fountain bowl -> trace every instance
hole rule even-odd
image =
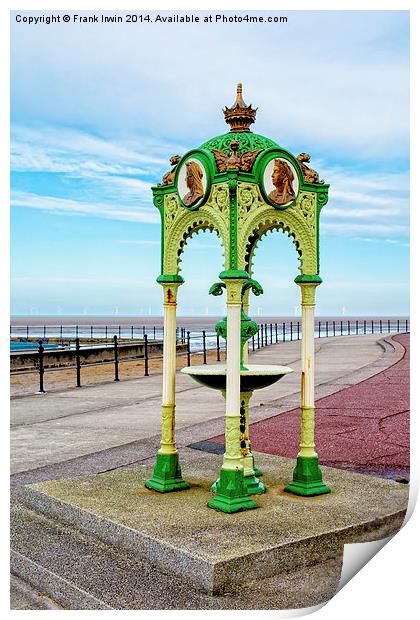
[[[291,368],[279,365],[265,365],[247,364],[245,369],[240,371],[240,392],[249,392],[269,386],[273,384],[289,373],[294,372]],[[184,367],[181,372],[190,376],[196,381],[204,386],[222,391],[226,389],[226,366],[219,364],[201,365]]]

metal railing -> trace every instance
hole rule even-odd
[[[150,337],[146,330],[142,331],[141,343],[143,347],[143,354],[125,355],[120,345],[128,345],[122,327],[116,331],[121,335],[113,334],[111,338],[107,328],[105,332],[109,338],[104,344],[113,348],[113,359],[82,363],[81,356],[86,345],[81,344],[80,336],[70,339],[62,345],[58,344],[53,351],[69,350],[74,352],[75,364],[49,368],[45,368],[44,356],[49,339],[45,336],[35,343],[32,351],[37,357],[34,369],[12,371],[10,375],[39,374],[39,393],[45,393],[44,376],[46,372],[55,372],[74,369],[76,376],[76,387],[82,387],[82,368],[112,364],[114,381],[120,381],[120,364],[132,361],[143,361],[143,376],[149,376],[150,362],[163,359],[163,354],[150,354]],[[314,333],[315,338],[381,333],[408,333],[410,329],[410,321],[405,319],[381,319],[367,320],[316,321]],[[226,358],[226,342],[213,331],[204,330],[193,331],[177,327],[176,336],[178,344],[184,345],[183,350],[177,352],[177,357],[185,357],[188,367],[199,357],[202,364],[207,364],[209,351],[214,351],[215,362]],[[277,323],[259,323],[257,332],[249,342],[250,351],[255,351],[271,345],[289,341],[300,340],[302,333],[300,320]],[[152,327],[151,332],[153,341],[158,341],[158,334],[163,337],[163,328]],[[91,338],[97,338],[96,333],[88,329],[88,333],[96,334]],[[27,338],[20,337],[20,341],[28,342]],[[42,329],[42,333],[47,333],[46,329]],[[86,329],[91,326],[82,326]],[[59,333],[62,333],[59,325]]]

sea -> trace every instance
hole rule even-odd
[[[41,338],[46,345],[49,338],[69,339],[80,338],[104,338],[111,339],[114,335],[118,338],[142,338],[146,333],[150,339],[161,339],[163,335],[163,316],[92,316],[88,315],[76,316],[46,316],[31,316],[12,316],[10,323],[10,338],[17,341],[16,348],[23,347],[28,338]],[[362,333],[397,331],[409,331],[409,316],[317,316],[315,322],[315,335],[321,336]],[[178,316],[177,321],[178,337],[186,336],[188,331],[191,338],[197,340],[202,338],[204,330],[209,338],[215,334],[215,325],[223,316]],[[261,325],[267,325],[270,334],[277,331],[278,339],[297,339],[301,333],[299,316],[253,316],[254,320]]]

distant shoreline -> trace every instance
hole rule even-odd
[[[99,315],[16,315],[10,318],[11,326],[31,325],[35,326],[46,325],[92,325],[151,326],[163,324],[163,315],[153,316]],[[401,321],[410,320],[409,315],[367,315],[329,316],[316,314],[316,319],[322,321],[330,321],[343,322],[359,320],[373,321],[386,320]],[[214,323],[221,319],[222,315],[185,316],[177,315],[177,324],[182,327],[193,326],[214,326]],[[251,314],[252,318],[260,323],[271,323],[296,322],[300,320],[300,315],[288,316],[257,316]]]

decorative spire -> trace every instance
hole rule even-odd
[[[231,108],[225,107],[224,112],[225,122],[231,126],[230,132],[250,132],[249,126],[255,122],[256,112],[258,108],[253,109],[251,104],[247,107],[242,97],[242,85],[240,82],[237,86],[237,93],[235,101]]]

